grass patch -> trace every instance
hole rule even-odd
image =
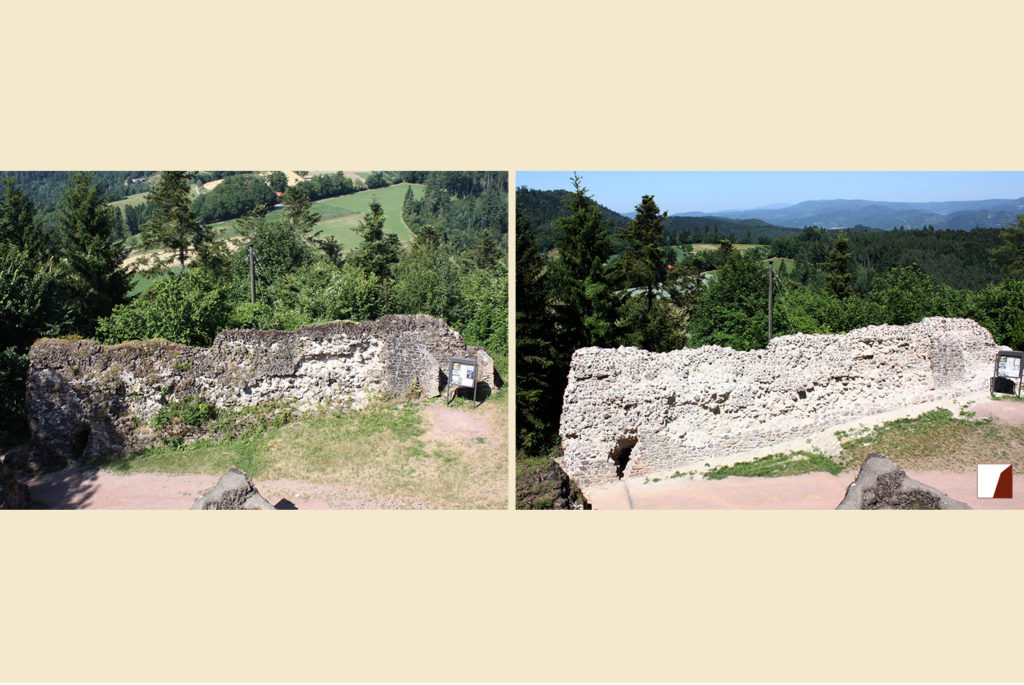
[[[822,471],[835,475],[843,471],[843,466],[820,452],[797,451],[786,454],[782,453],[769,455],[746,462],[740,462],[732,465],[715,467],[704,473],[702,477],[713,480],[722,479],[731,476],[754,477],[777,477],[799,475],[806,473]]]
[[[256,407],[232,411],[220,410],[215,420],[205,423],[205,432],[235,432],[235,437],[157,446],[137,454],[112,457],[97,465],[124,473],[197,473],[220,475],[233,465],[247,472],[259,484],[260,480],[293,479],[313,483],[350,485],[381,500],[393,498],[408,505],[435,508],[505,508],[507,499],[507,459],[503,444],[490,445],[474,441],[469,445],[443,444],[422,439],[429,426],[421,414],[427,402],[411,402],[401,405],[380,401],[363,410],[353,410],[296,417],[287,407]],[[492,414],[502,416],[502,408],[496,407]],[[497,429],[508,430],[506,422]]]
[[[975,412],[968,411],[965,404],[956,418],[949,409],[936,409],[912,418],[897,419],[874,427],[834,432],[841,445],[840,454],[833,459],[819,452],[798,451],[787,454],[776,454],[751,461],[712,469],[704,474],[704,478],[717,479],[729,476],[768,477],[795,475],[812,471],[825,471],[835,474],[859,469],[869,454],[878,453],[890,458],[905,469],[963,472],[975,471],[978,463],[1012,463],[1015,469],[1024,470],[1024,427],[990,419],[970,420]]]
[[[864,434],[842,442],[842,451],[839,460],[847,469],[857,469],[869,453],[880,453],[897,462],[902,468],[966,472],[975,470],[978,463],[996,462],[1014,464],[1015,468],[1024,468],[1024,428],[991,419],[977,420],[956,417],[948,409],[936,409],[916,417],[900,419],[877,426]]]
[[[1018,396],[1013,394],[991,394],[990,398],[995,401],[1000,401],[1004,400],[1017,401],[1019,402],[1024,401],[1024,398]]]
[[[141,205],[148,200],[148,191],[145,192],[132,194],[122,199],[110,202],[111,207],[116,207],[123,210],[124,207]]]

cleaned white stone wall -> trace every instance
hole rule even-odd
[[[988,331],[972,320],[935,317],[907,326],[871,326],[840,335],[794,335],[775,338],[766,349],[741,352],[716,346],[657,353],[631,348],[583,348],[574,353],[564,396],[560,430],[564,455],[560,462],[570,478],[585,486],[615,479],[617,458],[627,449],[626,476],[672,469],[701,470],[706,459],[755,449],[811,433],[840,422],[988,388],[997,347]]]

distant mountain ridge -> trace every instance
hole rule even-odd
[[[777,226],[758,219],[739,220],[709,215],[700,217],[670,216],[666,222],[666,239],[668,244],[687,242],[684,238],[705,235],[710,241],[725,237],[737,242],[748,240],[752,242],[769,241],[788,235],[799,233],[800,229]],[[530,221],[531,229],[541,248],[546,251],[553,247],[557,230],[557,220],[567,215],[566,203],[572,194],[567,190],[536,190],[520,186],[516,192],[516,204]],[[620,233],[629,223],[630,218],[595,202],[609,228],[616,251],[621,248]]]
[[[934,202],[887,202],[863,200],[812,200],[777,209],[728,210],[709,214],[698,212],[686,212],[671,215],[693,217],[714,216],[735,219],[758,219],[774,225],[797,228],[813,225],[829,228],[842,228],[860,225],[885,230],[898,227],[917,228],[930,225],[938,229],[968,230],[975,227],[999,228],[1014,221],[1017,214],[1024,213],[1024,197],[1020,198]]]

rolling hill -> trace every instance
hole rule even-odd
[[[813,225],[829,228],[862,226],[885,230],[897,227],[918,228],[930,225],[938,229],[968,230],[977,226],[999,228],[1014,220],[1017,214],[1024,213],[1024,197],[1014,199],[996,199],[969,201],[929,202],[883,202],[864,200],[816,200],[776,209],[766,208],[717,212],[716,215],[738,220],[758,219],[775,225],[798,228]],[[704,218],[708,216],[698,212],[688,212],[677,216]]]

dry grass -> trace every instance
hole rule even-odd
[[[1002,421],[989,419],[978,421],[955,417],[948,410],[938,409],[912,419],[903,419],[886,423],[861,436],[842,440],[842,453],[838,459],[848,471],[858,469],[869,453],[881,453],[907,469],[965,472],[975,471],[978,463],[1012,463],[1016,473],[1024,469],[1024,427],[1015,426]]]

